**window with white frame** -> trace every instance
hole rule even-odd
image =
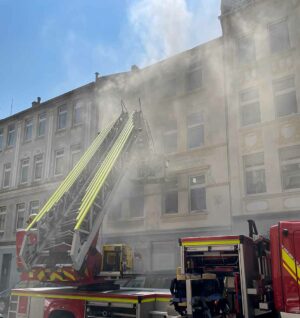
[[[202,146],[204,143],[204,123],[203,116],[202,112],[197,112],[195,113],[189,114],[187,117],[187,145],[189,149],[191,149]]]
[[[189,179],[189,191],[190,207],[190,211],[193,212],[197,212],[206,210],[206,180],[205,175],[197,175],[195,176],[190,176]]]
[[[62,175],[64,171],[64,149],[60,149],[55,151],[54,164],[54,174],[55,176]]]
[[[282,186],[284,190],[300,188],[300,145],[295,145],[297,146],[292,146],[280,149],[279,154],[281,170]]]
[[[174,118],[174,120],[170,120],[165,123],[165,129],[163,134],[163,138],[164,152],[167,153],[176,152],[177,150],[177,122]]]
[[[0,206],[0,237],[1,239],[4,235],[5,231],[6,213],[6,206]]]
[[[4,130],[1,126],[0,131],[0,151],[2,151],[4,147]]]
[[[272,53],[278,53],[286,50],[290,48],[289,30],[288,29],[287,21],[283,21],[269,25],[270,48]]]
[[[24,128],[24,141],[30,141],[32,138],[33,124],[33,120],[31,117],[30,119],[26,119],[25,121]]]
[[[245,182],[246,194],[252,194],[265,193],[266,191],[265,169],[264,162],[264,154],[262,151],[261,153],[257,153],[244,156],[244,168]]]
[[[58,107],[58,113],[57,124],[57,128],[58,130],[66,128],[67,124],[67,106],[65,105]]]
[[[276,111],[277,116],[280,117],[296,113],[298,113],[298,108],[296,92],[295,84],[295,80],[294,76],[290,76],[277,80],[273,81],[273,85],[274,99]]]
[[[24,184],[28,183],[29,179],[29,158],[24,158],[26,159],[22,159],[20,163],[20,184]]]
[[[261,121],[260,106],[259,97],[259,93],[257,88],[249,88],[251,89],[244,90],[240,92],[239,97],[240,106],[241,120],[241,125],[244,126],[252,124],[258,123]]]
[[[11,177],[11,163],[5,163],[3,167],[3,188],[7,188],[10,187]]]
[[[239,63],[249,63],[255,61],[256,57],[255,47],[255,43],[253,37],[249,35],[248,36],[244,36],[238,39],[237,42],[237,52]]]
[[[169,214],[178,213],[178,182],[177,177],[173,179],[167,180],[163,185],[163,208],[164,214]]]
[[[33,180],[36,181],[41,180],[43,175],[43,154],[39,154],[34,156],[34,160],[33,175]]]
[[[33,201],[30,201],[29,206],[29,216],[33,214],[37,214],[39,209],[39,201],[37,200]]]
[[[8,125],[7,142],[7,147],[12,147],[15,143],[15,124],[13,123]]]
[[[16,205],[16,229],[20,229],[24,228],[25,222],[26,212],[25,207],[25,203],[20,203]]]
[[[77,125],[82,123],[83,119],[84,111],[83,103],[81,101],[77,101],[74,106],[73,109],[73,126]]]
[[[70,149],[71,151],[71,155],[70,168],[72,169],[74,167],[81,157],[81,144],[75,144],[77,145],[72,145]]]
[[[37,137],[40,137],[45,136],[46,130],[46,112],[42,112],[44,113],[40,113],[38,116],[37,133]]]

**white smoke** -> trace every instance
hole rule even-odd
[[[128,18],[132,33],[131,38],[138,42],[142,51],[138,57],[137,63],[142,66],[156,62],[161,59],[168,57],[216,37],[220,34],[220,29],[216,17],[220,3],[220,0],[210,0],[209,2],[201,0],[193,2],[185,0],[143,0],[134,3],[129,10]]]

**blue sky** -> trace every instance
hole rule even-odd
[[[0,119],[10,116],[12,104],[13,114],[31,106],[31,102],[39,95],[44,101],[94,80],[94,73],[107,74],[129,70],[132,64],[144,66],[222,35],[218,18],[220,7],[220,0],[61,0],[0,0]]]

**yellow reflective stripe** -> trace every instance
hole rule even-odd
[[[44,271],[40,271],[37,275],[37,277],[40,281],[44,279],[45,277],[45,272]]]
[[[201,246],[218,245],[235,245],[240,243],[240,240],[238,239],[234,239],[236,240],[221,240],[203,241],[192,241],[182,242],[182,246]]]
[[[50,276],[50,281],[56,281],[54,280],[64,281],[64,280],[60,275],[56,273],[52,273]]]
[[[63,274],[68,278],[71,280],[75,281],[75,276],[69,272],[65,271],[63,271]]]
[[[134,126],[133,127],[132,115],[130,115],[128,121],[119,136],[117,140],[108,154],[105,158],[98,170],[95,176],[88,187],[84,196],[82,200],[78,215],[76,216],[77,223],[75,227],[75,231],[79,229],[98,193],[104,184],[106,179],[112,168],[123,148],[129,136],[132,131]]]
[[[65,295],[50,294],[46,294],[30,292],[23,292],[13,291],[12,290],[11,295],[16,296],[23,296],[39,298],[44,298],[63,299],[78,300],[97,301],[101,302],[122,303],[138,304],[138,299],[122,298],[102,297],[98,297],[74,295],[70,295],[64,294]]]
[[[292,271],[286,264],[286,263],[283,262],[283,264],[282,262],[283,266],[292,277],[297,283],[297,277],[296,276]]]
[[[49,211],[61,198],[66,191],[68,191],[78,177],[96,152],[115,123],[113,121],[110,125],[101,131],[101,132],[95,139],[91,145],[84,154],[68,175],[65,179],[59,186],[57,189],[51,196],[43,207],[38,214],[28,226],[26,229],[27,231]]]
[[[296,273],[296,266],[295,261],[288,253],[283,247],[282,249],[282,258],[283,260],[288,266],[295,275]]]
[[[156,301],[161,302],[169,302],[171,300],[171,296],[170,298],[166,298],[158,297],[157,296]]]

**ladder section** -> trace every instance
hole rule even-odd
[[[77,214],[72,243],[71,256],[75,270],[80,270],[84,264],[85,258],[93,242],[97,236],[105,215],[108,211],[110,202],[114,194],[117,190],[120,181],[125,172],[125,167],[128,160],[128,154],[136,139],[138,131],[135,126],[135,123],[138,122],[137,118],[141,114],[136,112],[130,116],[127,122],[115,143],[101,164],[93,179],[90,183],[83,197]]]
[[[69,252],[73,239],[70,231],[76,226],[76,214],[88,187],[105,158],[110,151],[129,120],[128,113],[122,112],[118,119],[109,125],[98,135],[84,154],[65,179],[54,192],[46,203],[26,229],[26,233],[23,240],[20,255],[24,267],[28,270],[35,266],[41,266],[52,267],[59,263],[68,264],[72,263]],[[83,229],[86,222],[82,222]]]

